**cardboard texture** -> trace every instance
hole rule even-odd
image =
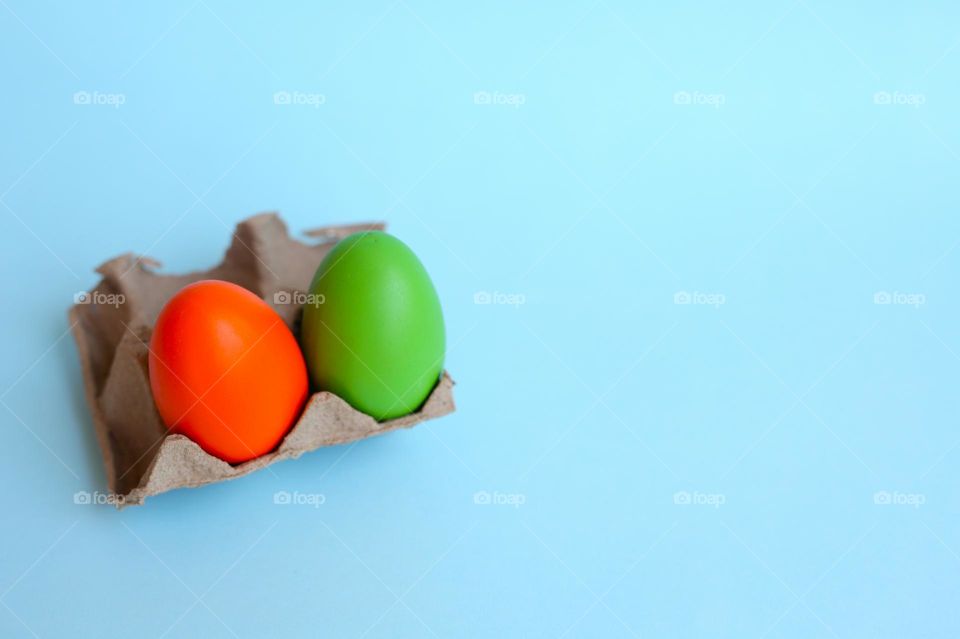
[[[304,243],[289,237],[285,223],[275,214],[267,212],[239,223],[223,262],[209,271],[167,276],[153,272],[161,264],[149,258],[125,254],[103,264],[96,270],[104,277],[85,299],[70,308],[69,319],[80,357],[86,393],[111,492],[118,507],[142,504],[147,497],[182,487],[194,487],[240,477],[284,459],[294,458],[320,447],[346,443],[417,424],[455,411],[452,380],[446,372],[419,411],[381,424],[328,391],[311,395],[300,418],[275,451],[235,466],[209,454],[186,436],[168,433],[156,409],[149,385],[147,357],[152,328],[163,305],[183,286],[202,279],[219,279],[233,282],[255,292],[280,314],[297,335],[301,309],[293,304],[276,304],[307,290],[317,265],[339,239],[359,230],[384,229],[384,224],[333,226],[305,232],[316,243]]]

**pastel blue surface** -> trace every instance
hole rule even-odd
[[[4,522],[0,534],[0,637],[146,637],[955,637],[960,635],[960,437],[959,134],[960,13],[952,2],[894,5],[799,0],[718,5],[688,1],[651,8],[610,0],[532,6],[501,2],[461,5],[415,0],[353,4],[265,3],[259,9],[213,0],[146,6],[118,2],[50,4],[1,0],[0,12],[3,152],[0,156],[0,251],[3,255],[2,466]],[[170,272],[207,267],[219,260],[235,222],[263,210],[279,210],[295,232],[324,224],[382,219],[422,257],[444,301],[458,412],[413,430],[315,453],[232,482],[166,494],[130,510],[74,503],[77,492],[102,497],[107,487],[65,315],[75,292],[91,288],[99,262],[128,250],[158,257]]]

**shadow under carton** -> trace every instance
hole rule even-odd
[[[361,230],[384,229],[383,223],[325,227],[304,233],[315,241],[307,244],[291,238],[283,221],[274,213],[257,215],[239,223],[223,262],[209,271],[167,276],[152,271],[161,264],[149,258],[126,254],[106,262],[97,269],[104,279],[69,311],[69,319],[80,357],[87,399],[104,462],[108,485],[118,507],[142,504],[147,497],[182,487],[194,487],[239,477],[284,459],[294,458],[321,447],[346,443],[416,424],[454,412],[453,381],[445,371],[420,410],[392,421],[378,422],[330,392],[316,392],[307,401],[303,413],[275,451],[235,466],[207,453],[188,437],[167,432],[154,403],[149,383],[147,357],[152,328],[162,307],[182,287],[205,278],[235,282],[260,296],[278,312],[293,330],[301,309],[293,304],[274,304],[274,300],[291,300],[293,294],[306,291],[318,264],[339,239]]]

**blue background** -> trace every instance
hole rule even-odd
[[[121,2],[52,4],[2,0],[0,6],[3,153],[0,157],[0,252],[3,256],[2,466],[4,526],[0,527],[0,636],[53,637],[523,636],[538,637],[956,637],[960,632],[960,549],[958,247],[960,14],[950,1],[883,6],[810,0],[715,4],[683,1],[654,8],[613,0],[525,5],[509,2],[272,3],[256,9],[216,0],[137,6]],[[458,412],[413,430],[314,453],[233,482],[170,493],[124,511],[74,503],[74,493],[107,490],[65,314],[75,292],[92,288],[100,261],[129,250],[158,257],[170,272],[207,267],[219,260],[235,222],[263,210],[280,210],[294,232],[325,224],[384,219],[424,260],[444,301]],[[274,504],[281,491],[299,495],[300,504]]]

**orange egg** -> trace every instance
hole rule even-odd
[[[174,295],[161,311],[151,338],[149,358],[150,381],[155,403],[164,422],[171,431],[188,436],[208,452],[230,463],[247,461],[271,451],[277,446],[298,418],[308,395],[308,378],[305,364],[296,339],[278,314],[261,299],[246,289],[225,281],[205,280],[187,286]]]

